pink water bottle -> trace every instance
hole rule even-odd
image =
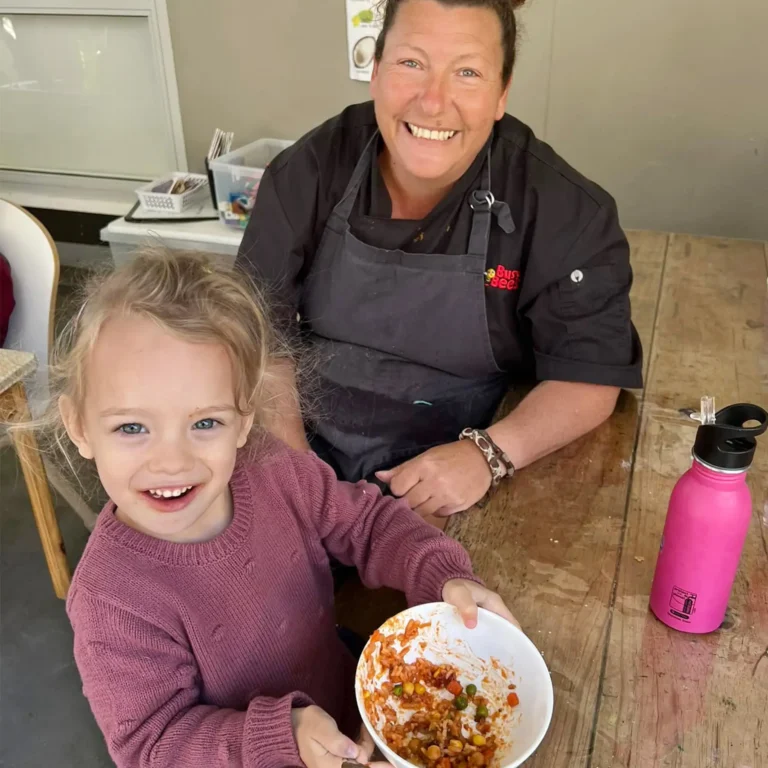
[[[698,429],[694,445],[692,466],[678,481],[671,496],[650,597],[650,608],[662,622],[675,629],[690,633],[706,633],[714,631],[722,624],[752,514],[751,494],[745,480],[756,449],[756,438],[768,429],[768,413],[757,405],[743,404],[731,405],[714,414],[713,400],[705,397],[702,401],[701,425]],[[711,415],[706,413],[706,400],[711,404]]]

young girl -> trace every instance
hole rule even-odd
[[[374,485],[338,483],[331,469],[311,453],[297,453],[259,429],[269,418],[269,385],[280,355],[259,299],[232,270],[195,255],[145,253],[90,288],[85,303],[72,324],[55,368],[59,383],[58,410],[68,437],[83,457],[94,462],[109,498],[74,576],[66,607],[75,632],[75,656],[89,701],[116,765],[179,768],[225,766],[340,768],[343,759],[367,762],[373,749],[369,736],[353,742],[359,728],[354,697],[354,661],[336,633],[329,555],[357,567],[367,587],[391,586],[405,591],[410,605],[442,599],[458,607],[469,627],[474,625],[479,604],[513,620],[500,598],[477,583],[464,549],[413,514],[404,501],[383,497]]]

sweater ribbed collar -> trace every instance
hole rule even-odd
[[[238,462],[229,484],[232,496],[233,510],[233,517],[226,529],[209,541],[196,543],[176,543],[153,537],[129,527],[115,517],[116,505],[110,500],[99,516],[96,528],[111,541],[142,556],[171,565],[182,566],[200,566],[218,561],[228,556],[240,547],[247,537],[253,517],[252,512],[252,491],[248,474],[243,462]]]

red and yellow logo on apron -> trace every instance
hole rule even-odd
[[[519,288],[520,274],[519,270],[510,270],[499,264],[496,269],[491,268],[486,271],[485,276],[485,286],[495,288],[502,290],[516,290]]]

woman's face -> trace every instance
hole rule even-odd
[[[495,12],[489,8],[447,7],[434,0],[406,0],[398,10],[393,24],[388,32],[381,61],[375,64],[370,87],[378,124],[395,171],[423,181],[453,183],[467,170],[489,137],[495,121],[503,117],[509,84],[501,81],[503,58],[500,22]]]

